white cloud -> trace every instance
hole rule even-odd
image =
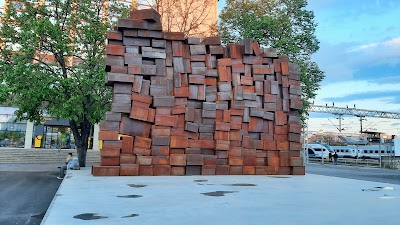
[[[354,47],[346,51],[348,53],[367,51],[375,51],[382,52],[386,50],[393,50],[393,48],[400,48],[400,37],[395,37],[387,41],[378,42],[362,45]],[[380,48],[385,48],[383,49],[378,49]],[[390,49],[385,49],[388,48]]]
[[[325,98],[329,98],[342,97],[353,94],[365,93],[376,92],[381,92],[400,91],[400,87],[398,83],[390,83],[380,84],[369,82],[365,80],[359,81],[345,81],[330,83],[321,86],[321,88],[318,93],[316,100],[321,100]]]

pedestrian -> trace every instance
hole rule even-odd
[[[332,162],[332,154],[333,153],[329,152],[329,161]]]
[[[75,169],[79,169],[79,162],[77,157],[73,157],[72,153],[69,153],[67,158],[67,162],[65,166],[60,167],[59,176],[56,178],[61,179],[63,179],[65,175],[65,171],[68,170]]]
[[[336,151],[334,151],[333,156],[334,161],[334,165],[338,165],[337,164],[338,155]]]

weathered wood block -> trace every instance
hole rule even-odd
[[[120,166],[101,166],[98,164],[94,164],[92,167],[92,175],[95,176],[119,176],[120,168]]]
[[[106,54],[109,55],[117,55],[124,56],[125,52],[125,46],[117,45],[112,45],[108,44],[106,47]]]
[[[100,124],[100,128],[101,130],[112,131],[119,131],[120,127],[120,122],[118,121],[101,121]]]
[[[134,154],[139,155],[150,156],[151,154],[151,149],[148,148],[134,147],[133,152]]]
[[[121,152],[120,148],[112,148],[108,147],[104,148],[103,146],[103,149],[101,151],[101,157],[118,157],[120,156],[120,152]]]
[[[153,175],[156,176],[169,176],[171,173],[171,166],[169,165],[153,165]]]
[[[186,157],[186,165],[190,166],[195,165],[204,165],[204,156],[200,154],[187,154]]]
[[[155,165],[168,165],[170,164],[169,157],[170,156],[151,156],[153,157],[152,160],[152,164]]]
[[[302,144],[297,142],[289,142],[289,150],[295,150],[300,151],[302,147]]]
[[[303,162],[303,158],[301,157],[291,157],[290,160],[290,166],[293,166],[300,167],[304,166]]]
[[[216,173],[216,165],[204,165],[203,164],[202,169],[201,175],[215,175]]]
[[[202,166],[186,166],[186,175],[201,175]]]
[[[143,121],[148,121],[149,108],[132,107],[131,110],[129,117],[133,119],[135,119]]]
[[[164,39],[168,40],[177,41],[184,41],[185,39],[185,34],[182,32],[164,32]]]
[[[124,37],[123,40],[123,44],[126,46],[151,46],[151,42],[150,39],[144,38],[127,37]]]
[[[153,107],[173,107],[175,104],[175,97],[173,96],[156,96],[155,98],[154,96]]]
[[[133,147],[134,137],[130,136],[121,136],[122,146],[122,148],[121,153],[128,154],[132,154],[133,152]]]
[[[275,124],[279,126],[279,125],[283,125],[287,124],[288,119],[286,113],[285,113],[282,111],[276,111],[275,114]]]
[[[170,142],[170,136],[153,136],[151,140],[152,140],[152,144],[154,145],[161,146],[169,146]]]
[[[122,33],[120,31],[110,30],[108,31],[107,32],[107,39],[110,40],[122,40]]]
[[[256,167],[254,166],[243,166],[243,175],[255,175],[256,173]]]
[[[136,162],[138,163],[136,164],[143,165],[152,165],[153,156],[137,156]]]
[[[119,175],[122,176],[138,176],[139,174],[139,165],[137,164],[121,164],[120,166],[120,170]]]
[[[131,153],[132,154],[121,154],[120,157],[120,164],[135,164],[136,162],[136,156]]]
[[[144,137],[136,136],[134,142],[134,147],[145,148],[150,149],[152,141],[152,140],[153,139]]]
[[[107,131],[101,130],[99,133],[99,140],[118,140],[118,132],[116,131]]]
[[[100,165],[103,166],[117,166],[121,165],[119,163],[119,156],[115,157],[103,156],[100,158]]]
[[[139,176],[153,176],[153,166],[151,165],[139,165]]]
[[[185,148],[189,147],[189,141],[187,137],[177,136],[171,136],[170,147],[171,148]]]
[[[291,174],[294,175],[305,175],[305,167],[303,166],[293,166],[292,169]]]
[[[161,115],[156,115],[155,118],[155,125],[162,126],[177,127],[178,123],[178,118],[175,114],[175,116]]]
[[[207,45],[221,45],[221,41],[220,37],[216,36],[217,37],[207,37],[203,39],[202,44]]]
[[[216,175],[228,175],[230,174],[229,171],[230,168],[229,165],[217,165],[216,168]]]
[[[229,168],[229,174],[232,175],[243,175],[243,167],[241,166],[234,166],[230,165]]]
[[[203,55],[207,54],[206,50],[206,46],[204,45],[191,45],[189,46],[190,48],[190,54],[193,55]]]
[[[186,171],[185,172],[186,167],[184,166],[171,166],[171,174],[169,175],[176,176],[184,176]]]

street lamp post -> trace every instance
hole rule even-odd
[[[320,140],[321,148],[321,152],[320,150],[321,154],[321,161],[322,165],[324,165],[324,161],[323,150],[324,150],[322,144],[323,133],[324,134],[323,130],[319,130]]]

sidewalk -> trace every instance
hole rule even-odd
[[[304,176],[231,176],[135,177],[93,177],[90,173],[90,167],[68,172],[52,202],[42,222],[45,225],[55,225],[60,224],[67,225],[94,224],[121,225],[125,224],[146,225],[253,225],[260,225],[277,224],[281,225],[324,224],[355,224],[365,225],[374,224],[397,225],[399,220],[397,211],[400,204],[400,186],[388,184],[308,174]],[[377,188],[390,186],[390,189]]]

